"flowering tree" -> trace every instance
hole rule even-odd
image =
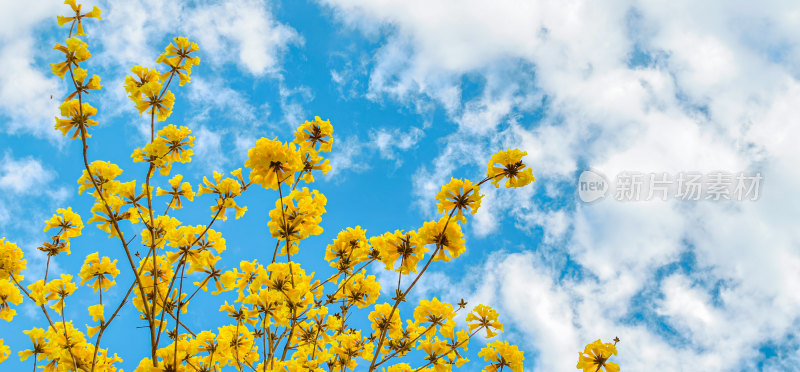
[[[48,255],[43,279],[27,283],[22,275],[27,263],[20,248],[4,238],[0,239],[0,318],[11,322],[24,299],[34,302],[48,321],[44,328],[27,329],[32,348],[18,352],[20,358],[48,371],[115,371],[122,358],[101,347],[104,334],[126,304],[131,304],[148,331],[149,354],[133,357],[139,361],[136,371],[219,371],[223,369],[265,371],[344,370],[447,371],[468,362],[463,353],[472,337],[480,333],[491,339],[504,330],[497,312],[488,306],[476,305],[465,317],[467,327],[457,325],[456,314],[468,306],[463,300],[454,305],[434,299],[420,301],[410,314],[402,315],[403,304],[429,266],[458,258],[466,249],[461,227],[481,205],[480,187],[488,182],[497,187],[522,188],[535,180],[530,169],[521,161],[526,152],[510,149],[491,156],[486,175],[479,182],[454,178],[435,196],[441,218],[424,223],[417,231],[398,230],[370,237],[359,227],[345,229],[327,246],[324,258],[336,273],[320,281],[293,259],[307,237],[321,234],[326,196],[305,186],[314,182],[314,174],[327,173],[331,167],[324,154],[331,151],[334,141],[332,124],[317,117],[299,126],[291,143],[262,137],[248,153],[246,178],[241,167],[228,176],[215,172],[195,188],[178,173],[168,179],[169,188],[152,187],[157,177],[170,177],[173,164],[191,162],[193,138],[188,127],[159,124],[170,117],[176,96],[169,89],[189,83],[192,67],[199,64],[198,46],[183,37],[176,38],[156,60],[164,69],[134,66],[123,84],[132,102],[150,124],[150,141],[132,152],[133,162],[145,163],[143,180],[121,181],[122,168],[110,162],[89,159],[89,137],[97,111],[87,100],[89,91],[101,89],[100,78],[83,67],[91,56],[88,45],[78,37],[84,35],[83,20],[102,17],[97,6],[87,13],[73,0],[65,0],[75,15],[57,18],[60,26],[70,25],[67,41],[54,47],[63,54],[61,62],[51,65],[53,74],[70,81],[74,88],[61,105],[55,128],[81,143],[84,169],[79,181],[79,193],[87,191],[94,201],[89,221],[119,242],[118,259],[89,253],[77,276],[48,277],[51,261],[71,252],[70,244],[84,229],[83,218],[70,208],[58,209],[43,229],[55,234],[38,248]],[[211,229],[216,221],[242,217],[248,208],[239,204],[241,194],[260,188],[275,190],[275,208],[269,211],[268,231],[276,243],[267,263],[243,261],[233,268],[221,258],[227,246],[221,233]],[[192,329],[181,320],[195,297],[212,286],[211,296],[236,293],[220,303],[220,310],[230,318],[228,323],[208,330]],[[485,371],[523,371],[524,352],[505,341],[488,342],[478,355],[484,359]],[[597,341],[587,346],[576,367],[585,371],[615,371],[620,368],[607,360],[616,350],[614,344]],[[169,214],[203,194],[211,197],[211,218],[206,225],[188,226]],[[84,333],[65,316],[68,298],[81,288],[97,300],[87,310],[93,321]],[[366,269],[373,264],[397,273],[397,286],[391,299],[380,299],[380,283]],[[119,261],[125,271],[130,270],[132,280],[118,304],[103,302],[103,294],[115,290]],[[124,234],[123,224],[139,230],[139,241]],[[0,363],[8,357],[11,350],[0,341]],[[164,211],[155,209],[155,200],[168,205]]]

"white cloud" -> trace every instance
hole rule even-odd
[[[237,62],[254,75],[272,74],[280,70],[278,59],[281,53],[292,43],[302,43],[302,39],[293,28],[276,21],[266,8],[270,5],[266,2],[257,0],[237,0],[219,4],[204,4],[190,11],[186,18],[186,28],[190,34],[197,37],[197,41],[208,51],[207,55],[213,60],[225,61],[238,56]]]
[[[377,33],[386,38],[372,61],[368,99],[392,99],[402,103],[436,102],[459,127],[459,133],[448,136],[432,165],[419,168],[414,180],[414,191],[424,212],[433,210],[433,196],[450,175],[462,169],[481,169],[492,152],[509,147],[523,148],[538,180],[529,191],[487,192],[483,208],[473,220],[476,236],[489,236],[503,219],[513,218],[520,227],[544,229],[542,257],[533,260],[529,254],[501,256],[485,267],[488,277],[499,279],[478,289],[486,298],[499,285],[502,293],[495,299],[511,317],[513,326],[532,338],[527,345],[539,353],[532,370],[558,370],[575,364],[575,351],[596,338],[622,337],[620,360],[625,370],[735,370],[754,365],[760,344],[772,342],[789,351],[771,364],[786,365],[785,360],[796,359],[797,344],[785,344],[784,337],[800,314],[797,295],[798,243],[798,203],[792,196],[800,184],[793,160],[800,157],[796,103],[799,98],[800,27],[794,19],[800,10],[794,2],[776,2],[754,6],[746,2],[628,2],[596,3],[580,1],[492,2],[469,1],[426,3],[407,1],[325,0],[338,19],[374,39]],[[578,206],[573,198],[555,190],[574,180],[580,167],[589,165],[612,177],[622,170],[651,172],[759,170],[765,177],[761,200],[746,203],[606,202]],[[579,263],[584,279],[573,282],[557,280],[559,254]],[[689,254],[696,259],[693,270],[658,281],[655,274]],[[623,317],[630,311],[642,311],[658,319],[634,325]],[[478,81],[476,98],[463,99],[464,80]],[[664,325],[678,330],[687,344],[678,343],[663,332]],[[563,202],[554,206],[536,205],[545,197]],[[556,265],[553,272],[536,267]],[[723,283],[716,295],[713,283]]]
[[[3,158],[2,166],[0,164],[0,189],[19,195],[34,194],[41,194],[49,188],[48,184],[54,177],[53,172],[44,168],[40,162],[32,158],[16,159],[7,151]]]
[[[249,98],[244,94],[227,86],[221,79],[210,80],[202,78],[194,78],[189,86],[187,97],[191,103],[194,109],[194,120],[208,120],[212,110],[217,110],[223,112],[219,117],[226,121],[236,121],[249,126],[256,126],[262,123],[264,119],[258,109],[249,104]]]
[[[370,168],[368,162],[364,161],[363,156],[363,144],[359,141],[357,137],[347,137],[336,141],[329,157],[331,169],[324,177],[328,179],[334,179],[341,180],[343,172],[349,172],[360,173]]]
[[[258,76],[274,74],[280,71],[279,62],[280,56],[291,43],[302,43],[302,38],[290,27],[275,20],[269,9],[270,2],[258,0],[231,0],[221,3],[208,3],[192,6],[187,2],[165,2],[149,0],[131,1],[110,1],[108,9],[104,11],[107,26],[99,26],[103,47],[108,51],[116,51],[103,56],[104,63],[120,65],[126,68],[132,64],[150,65],[162,48],[160,44],[165,36],[179,33],[198,43],[201,48],[199,54],[203,60],[217,66],[228,63],[235,63],[248,73]]]
[[[6,4],[5,17],[0,16],[0,69],[5,72],[0,76],[0,117],[4,117],[3,131],[11,134],[26,133],[56,141],[61,134],[53,130],[53,118],[57,113],[59,102],[65,94],[65,89],[56,76],[51,74],[48,67],[35,66],[31,63],[40,52],[34,48],[38,43],[32,35],[33,31],[39,29],[47,21],[54,22],[56,12],[63,6],[54,2],[45,2],[27,3],[18,2]]]
[[[357,137],[348,137],[335,142],[330,157],[331,171],[325,176],[329,179],[338,175],[338,180],[342,180],[341,175],[346,172],[360,173],[370,168],[369,162],[365,161],[376,151],[382,159],[394,160],[395,167],[401,166],[402,162],[397,156],[398,152],[408,151],[414,147],[424,135],[424,130],[413,126],[407,130],[399,128],[388,129],[384,126],[369,132],[369,140],[363,142]]]
[[[193,160],[193,164],[202,164],[203,169],[210,170],[222,171],[222,167],[230,160],[224,154],[222,150],[222,134],[217,131],[208,128],[204,126],[200,126],[192,132],[195,137],[193,149],[194,153]]]
[[[383,128],[370,131],[369,135],[371,146],[377,149],[381,157],[385,159],[396,159],[395,151],[406,151],[414,147],[424,135],[422,129],[415,127],[410,127],[407,132],[397,128],[390,130]]]
[[[253,76],[280,76],[280,57],[291,44],[303,44],[302,37],[292,28],[275,20],[270,10],[271,2],[259,0],[231,0],[221,3],[191,4],[187,1],[169,2],[150,0],[118,1],[112,0],[99,3],[104,21],[87,21],[85,26],[94,62],[113,71],[121,68],[126,72],[135,64],[153,66],[155,59],[172,36],[185,35],[200,45],[203,63],[218,68],[227,64],[235,64]],[[0,23],[0,66],[5,72],[0,78],[0,116],[5,117],[3,128],[8,134],[24,133],[57,141],[62,136],[51,128],[60,102],[67,93],[66,85],[50,73],[48,67],[31,64],[36,58],[53,59],[50,49],[42,57],[34,33],[42,28],[55,29],[55,14],[67,14],[68,6],[52,1],[11,5]],[[120,113],[123,107],[132,107],[120,89],[112,89],[111,104],[101,108],[112,117]],[[120,86],[121,81],[111,81],[105,83],[106,89]]]

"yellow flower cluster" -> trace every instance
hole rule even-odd
[[[297,243],[301,240],[305,239],[312,235],[319,235],[324,231],[319,225],[325,212],[325,207],[327,200],[324,195],[315,190],[311,191],[305,187],[301,190],[294,189],[288,196],[276,200],[276,208],[269,212],[270,219],[268,225],[271,235],[290,246],[290,254],[297,253]],[[285,250],[278,254],[286,255]]]
[[[502,370],[506,368],[514,372],[523,372],[523,367],[524,353],[518,349],[517,345],[511,345],[506,341],[498,341],[489,342],[485,348],[480,351],[478,355],[486,361],[491,363],[482,370],[485,372],[494,372]]]
[[[133,74],[126,77],[124,85],[127,93],[141,115],[146,112],[151,114],[151,127],[153,119],[163,122],[171,115],[175,100],[175,94],[168,89],[173,77],[177,75],[179,79],[179,85],[182,86],[190,81],[191,68],[200,63],[200,58],[189,54],[199,50],[197,44],[190,42],[184,37],[177,37],[165,48],[165,52],[156,59],[156,63],[163,63],[168,71],[162,73],[155,69],[135,65],[131,70]]]
[[[615,343],[604,343],[599,339],[587,345],[582,353],[579,352],[579,360],[576,368],[586,372],[595,372],[603,370],[607,372],[619,372],[620,368],[618,364],[607,361],[611,356],[617,354],[617,350],[615,345],[618,339],[615,339]]]
[[[486,305],[476,305],[459,326],[457,313],[468,306],[462,299],[456,306],[436,298],[419,301],[409,315],[408,295],[433,263],[452,261],[467,251],[462,226],[481,207],[480,185],[505,179],[507,187],[521,187],[534,180],[521,158],[525,153],[519,150],[502,151],[492,156],[486,178],[479,182],[452,178],[435,197],[441,216],[412,230],[395,230],[371,237],[359,226],[342,229],[325,250],[324,257],[334,274],[318,279],[297,262],[300,244],[312,244],[310,237],[321,234],[327,199],[320,191],[298,186],[299,182],[314,183],[314,175],[330,171],[330,162],[322,156],[331,151],[334,142],[331,122],[317,117],[298,126],[290,143],[261,137],[247,153],[248,183],[240,168],[230,172],[231,178],[215,171],[195,188],[180,173],[165,181],[175,164],[191,162],[193,138],[188,127],[172,125],[155,126],[169,117],[176,98],[168,88],[175,78],[180,86],[190,82],[191,68],[199,63],[198,45],[178,36],[155,61],[166,66],[165,72],[135,65],[123,85],[141,114],[150,113],[151,141],[133,151],[133,162],[147,163],[143,180],[121,181],[122,169],[112,162],[88,160],[88,128],[98,123],[90,119],[98,112],[85,101],[90,90],[101,89],[100,78],[78,65],[90,58],[87,44],[74,36],[84,35],[82,20],[101,17],[98,7],[85,14],[74,0],[66,0],[75,15],[57,18],[60,25],[71,25],[66,45],[55,46],[65,57],[51,69],[63,79],[68,73],[76,89],[65,101],[55,127],[65,135],[73,129],[72,138],[82,138],[84,167],[78,182],[78,193],[88,190],[94,201],[87,224],[94,224],[118,242],[119,260],[110,247],[87,255],[75,281],[69,273],[48,279],[51,261],[63,252],[71,253],[70,240],[82,235],[83,221],[71,208],[59,209],[45,224],[45,231],[56,230],[50,240],[38,248],[48,254],[42,279],[23,284],[26,264],[21,248],[0,238],[0,318],[10,322],[16,314],[15,307],[27,298],[38,306],[48,321],[47,327],[26,330],[32,348],[18,352],[21,361],[32,357],[46,371],[116,371],[121,358],[100,347],[103,336],[128,302],[147,335],[130,341],[149,345],[149,355],[132,356],[136,372],[248,370],[263,371],[311,371],[382,370],[392,372],[451,371],[469,361],[465,354],[471,338],[479,334],[491,339],[504,330],[497,311]],[[232,208],[238,220],[248,210],[238,202],[253,183],[277,191],[275,208],[267,212],[266,228],[276,243],[273,252],[252,251],[267,257],[263,264],[256,259],[231,264],[223,260],[227,240],[211,227]],[[484,371],[521,371],[525,354],[508,342],[491,341],[477,354],[489,362]],[[197,295],[211,284],[225,322],[200,330],[195,319],[184,316]],[[211,220],[207,224],[185,225],[169,212],[200,201],[210,193]],[[582,354],[577,368],[615,368],[607,359],[617,349],[597,341]],[[96,297],[81,314],[88,320],[85,333],[74,327],[68,305],[87,302],[75,293]],[[116,264],[121,263],[132,281],[117,305],[108,301],[122,277]],[[397,287],[392,281],[380,282],[367,268],[375,262],[397,274]],[[11,353],[0,338],[0,363]],[[381,301],[382,289],[393,294],[390,301]]]
[[[55,256],[62,252],[67,254],[71,254],[70,245],[70,239],[81,235],[83,227],[83,223],[79,215],[73,212],[70,206],[68,209],[58,209],[56,214],[53,215],[50,220],[45,221],[46,225],[43,232],[46,232],[51,229],[57,228],[58,232],[52,237],[50,242],[44,242],[38,249],[48,254],[48,256]]]
[[[304,167],[300,152],[297,151],[296,146],[292,143],[282,143],[276,139],[272,140],[266,138],[262,138],[257,141],[255,146],[248,151],[248,159],[244,166],[251,169],[250,178],[251,182],[258,184],[265,188],[276,190],[282,184],[292,185],[295,181],[295,173],[303,171]]]
[[[190,148],[193,146],[194,137],[190,136],[191,132],[187,127],[183,126],[179,128],[174,125],[169,125],[159,130],[154,140],[141,148],[136,148],[131,156],[134,162],[150,162],[154,167],[159,168],[162,175],[168,175],[174,162],[186,163],[190,162],[194,151]]]
[[[526,165],[522,162],[522,157],[528,154],[518,149],[507,149],[509,150],[499,152],[492,156],[488,164],[487,177],[492,179],[492,184],[499,188],[499,182],[503,179],[507,180],[504,186],[508,188],[513,187],[520,187],[525,186],[534,181],[535,179],[530,168],[525,169]]]

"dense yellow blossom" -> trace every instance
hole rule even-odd
[[[161,74],[155,69],[136,65],[130,71],[134,74],[126,76],[124,83],[125,89],[131,100],[135,103],[141,101],[142,93],[140,89],[144,85],[151,82],[159,82]]]
[[[415,308],[413,318],[417,324],[430,326],[433,325],[443,325],[454,318],[455,312],[451,304],[439,301],[435,296],[432,300],[421,300],[418,306]]]
[[[488,163],[487,177],[492,179],[492,184],[499,188],[499,181],[504,178],[508,181],[503,185],[508,188],[513,187],[520,187],[525,186],[534,181],[535,179],[530,168],[525,169],[526,165],[522,161],[522,157],[528,154],[518,149],[509,149],[494,154]]]
[[[379,296],[381,287],[373,274],[368,276],[361,272],[348,279],[343,279],[345,282],[334,297],[337,299],[344,299],[346,304],[353,304],[359,308],[363,308],[374,304]]]
[[[89,167],[91,175],[85,170],[82,171],[82,175],[77,182],[79,186],[78,190],[79,194],[88,189],[92,189],[92,195],[96,195],[95,187],[92,181],[93,179],[102,192],[110,194],[116,193],[120,182],[113,180],[123,172],[120,167],[115,164],[109,162],[97,160],[91,163]]]
[[[363,370],[397,372],[426,371],[443,372],[463,368],[471,336],[484,332],[489,338],[504,330],[495,310],[479,304],[460,326],[456,314],[467,305],[462,299],[457,308],[437,298],[421,300],[410,315],[409,294],[425,271],[466,252],[461,224],[481,206],[480,183],[507,179],[506,186],[517,187],[533,181],[532,172],[520,160],[525,153],[518,150],[501,151],[491,159],[487,178],[477,185],[466,179],[451,179],[435,197],[442,219],[425,223],[417,230],[394,230],[369,238],[361,225],[341,230],[325,250],[324,257],[330,267],[320,280],[296,259],[323,253],[313,236],[323,233],[322,220],[328,200],[320,191],[297,187],[299,180],[312,184],[315,173],[331,171],[331,162],[322,155],[333,150],[333,126],[318,116],[298,126],[290,143],[261,137],[249,151],[245,166],[251,170],[247,183],[240,168],[230,172],[230,178],[214,170],[196,189],[179,174],[167,180],[174,164],[192,162],[194,138],[188,127],[159,124],[147,117],[152,134],[131,155],[134,162],[149,162],[140,179],[120,180],[122,169],[111,162],[90,160],[88,127],[96,125],[97,110],[89,104],[90,93],[102,88],[100,78],[78,65],[91,57],[88,44],[74,37],[55,48],[64,53],[64,60],[51,66],[54,73],[63,78],[69,71],[73,90],[64,100],[55,128],[74,139],[82,136],[84,168],[78,182],[79,194],[88,189],[93,201],[90,220],[117,242],[96,247],[76,243],[73,248],[86,256],[75,283],[72,275],[50,272],[54,266],[62,272],[68,262],[58,253],[70,253],[70,241],[82,235],[83,221],[71,208],[59,209],[44,225],[50,237],[37,248],[48,253],[43,278],[27,284],[21,273],[27,267],[21,248],[0,238],[0,319],[11,320],[25,297],[40,307],[48,322],[47,327],[24,331],[32,344],[18,354],[23,361],[32,357],[43,371],[116,371],[122,359],[99,346],[111,322],[125,317],[139,328],[136,338],[150,347],[147,354],[132,361],[138,372],[249,370],[279,372]],[[147,112],[160,122],[170,117],[176,97],[169,89],[190,82],[192,68],[200,63],[199,46],[184,37],[175,37],[156,60],[161,70],[135,65],[123,85],[141,115]],[[268,212],[266,245],[242,246],[238,235],[226,235],[235,250],[246,250],[259,259],[230,263],[222,258],[228,244],[217,227],[231,208],[238,219],[248,209],[238,204],[253,183],[274,191],[275,208]],[[515,346],[493,341],[478,354],[491,362],[486,371],[521,371],[523,355]],[[185,226],[173,213],[204,194],[214,194],[210,204],[212,219]],[[72,14],[58,18],[60,26],[72,21],[70,35],[83,35],[83,18],[101,18],[98,7],[85,14],[75,0],[65,0]],[[374,263],[398,272],[389,282],[391,302],[381,301],[381,284],[368,266]],[[194,314],[220,310],[222,323],[209,326]],[[193,301],[213,283],[212,295],[219,295],[216,305]],[[115,287],[120,259],[127,272],[124,289]],[[68,318],[80,313],[87,322],[79,327]],[[188,220],[199,217],[190,209],[177,217]],[[11,352],[0,340],[0,362]],[[93,288],[73,299],[79,285]],[[122,310],[131,302],[134,308],[134,317]],[[310,245],[300,256],[299,245]],[[420,363],[400,362],[419,357]]]
[[[375,310],[369,314],[368,318],[371,322],[372,329],[377,332],[386,329],[388,337],[395,338],[400,337],[402,333],[402,321],[398,312],[393,310],[392,305],[388,303],[375,305]]]
[[[194,154],[192,149],[194,137],[190,136],[191,132],[187,127],[182,126],[179,128],[174,125],[169,125],[159,130],[153,141],[140,148],[135,149],[131,156],[134,162],[148,162],[160,170],[161,175],[168,175],[174,162],[187,163],[191,161],[191,156]]]

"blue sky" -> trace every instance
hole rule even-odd
[[[435,296],[455,304],[460,298],[497,307],[508,331],[503,337],[526,351],[526,371],[569,370],[577,363],[575,352],[594,339],[622,338],[618,360],[624,370],[789,370],[800,361],[796,329],[800,313],[800,200],[795,195],[800,179],[796,169],[800,89],[800,6],[791,2],[707,1],[638,2],[536,1],[379,1],[357,0],[288,1],[229,0],[224,2],[131,0],[86,2],[102,8],[104,22],[86,21],[87,38],[93,56],[87,67],[102,78],[104,89],[90,100],[100,110],[89,157],[115,162],[124,168],[123,179],[141,178],[146,169],[130,162],[130,152],[146,142],[146,124],[126,97],[121,81],[132,65],[152,63],[172,36],[186,36],[199,44],[202,63],[193,69],[191,84],[176,89],[176,110],[167,123],[190,126],[196,136],[194,163],[177,169],[195,184],[214,170],[228,171],[241,167],[257,137],[289,139],[296,125],[317,115],[331,120],[336,132],[331,173],[313,185],[328,197],[323,235],[308,240],[301,253],[306,270],[326,273],[320,254],[339,230],[360,224],[372,236],[396,229],[415,229],[437,216],[433,196],[451,176],[481,179],[491,153],[511,147],[523,149],[538,181],[520,190],[485,189],[483,207],[466,225],[468,253],[451,263],[432,267],[417,289],[417,299]],[[67,84],[48,72],[60,56],[51,47],[66,36],[54,20],[69,8],[56,2],[8,3],[0,21],[0,157],[0,234],[25,249],[31,280],[45,263],[34,248],[47,238],[42,224],[56,209],[71,206],[89,219],[90,198],[76,194],[82,159],[78,143],[61,137],[52,127],[60,98],[68,94]],[[590,166],[611,177],[622,172],[760,172],[764,178],[759,200],[738,202],[618,201],[611,199],[584,205],[575,194],[578,175]],[[218,224],[228,242],[227,263],[269,258],[271,241],[266,236],[266,215],[277,195],[255,189],[241,202],[250,209],[243,219]],[[94,252],[121,258],[118,243],[89,225],[68,256],[59,256],[53,271],[75,273],[86,254]],[[13,323],[0,323],[0,332],[15,352],[3,367],[21,367],[15,353],[28,347],[22,331],[45,321],[30,304],[21,306]],[[132,343],[122,332],[136,332],[133,313],[126,312],[103,344],[126,359],[122,366],[131,371],[147,344]],[[188,225],[207,222],[208,197],[175,215]],[[66,314],[81,325],[94,298],[84,288]],[[223,315],[205,311],[190,321],[213,328]],[[130,279],[123,274],[116,289],[118,298]],[[218,298],[194,306],[217,308]],[[475,354],[468,370],[481,370]]]

